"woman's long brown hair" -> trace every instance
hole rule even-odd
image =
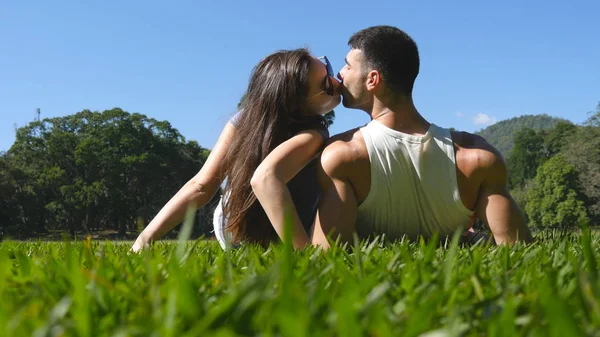
[[[236,135],[229,148],[224,167],[224,175],[228,178],[224,191],[223,214],[227,224],[226,230],[232,233],[234,242],[250,242],[265,245],[278,238],[264,211],[253,193],[250,182],[255,170],[272,150],[291,136],[298,123],[309,123],[323,117],[319,116],[309,116],[305,115],[309,88],[308,81],[311,64],[314,60],[306,49],[297,49],[286,51],[280,51],[270,55],[264,59],[253,69],[245,97],[241,105],[236,127]]]

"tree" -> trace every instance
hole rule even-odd
[[[578,184],[578,188],[586,197],[586,205],[590,216],[595,224],[600,221],[600,105],[599,103],[596,113],[591,115],[588,119],[567,141],[563,149],[564,156],[569,163],[574,166],[579,173]]]
[[[589,219],[580,194],[577,190],[577,173],[574,167],[567,162],[562,155],[557,155],[544,163],[538,170],[533,185],[527,194],[527,200],[526,211],[532,225],[537,226],[559,226],[563,227],[587,223],[589,223]]]
[[[547,130],[543,130],[542,133],[544,140],[544,144],[546,155],[548,158],[558,154],[567,143],[568,138],[570,138],[577,130],[577,126],[569,122],[564,121],[560,121],[551,129]]]
[[[545,159],[544,144],[544,140],[541,134],[530,128],[525,128],[516,133],[514,141],[514,146],[507,160],[510,175],[509,180],[510,189],[521,186],[529,179],[535,177],[537,168],[542,164]]]
[[[530,179],[526,181],[521,186],[517,186],[510,191],[512,197],[522,210],[526,210],[527,204],[528,203],[527,194],[534,182],[534,179]],[[525,212],[526,221],[529,222],[528,214]]]
[[[15,197],[15,186],[11,172],[9,157],[6,153],[0,153],[0,229],[0,233],[4,232],[3,228],[11,225],[11,218],[15,217],[16,206]]]
[[[325,119],[326,118],[328,126],[329,128],[332,124],[333,125],[335,118],[335,111],[333,110],[324,115]]]
[[[594,112],[589,112],[590,116],[584,123],[585,126],[598,127],[600,127],[600,102],[599,102],[596,107],[596,111]]]
[[[147,223],[177,190],[200,169],[208,155],[208,150],[202,148],[195,141],[187,142],[184,137],[167,122],[153,119],[137,113],[131,114],[116,108],[99,113],[85,110],[73,115],[36,121],[18,130],[15,143],[4,157],[4,162],[0,167],[1,175],[8,177],[9,186],[0,186],[2,190],[11,191],[10,222],[19,225],[31,233],[38,233],[50,229],[68,230],[72,235],[81,230],[89,232],[99,229],[117,229],[121,235],[134,228],[139,219]]]
[[[540,115],[527,115],[516,117],[496,123],[476,133],[477,134],[483,137],[492,145],[501,152],[503,156],[507,158],[512,150],[516,133],[525,128],[531,128],[537,132],[553,128],[557,124],[562,121],[569,123],[567,120],[556,118],[544,114]]]

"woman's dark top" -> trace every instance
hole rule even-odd
[[[311,233],[313,223],[321,193],[318,185],[317,178],[318,152],[313,159],[293,178],[288,182],[287,186],[289,190],[296,209],[306,231]],[[292,131],[290,138],[299,132],[311,129],[317,131],[323,138],[324,142],[329,138],[329,134],[324,117],[322,122],[314,123],[298,123],[290,122],[290,128]],[[229,122],[235,127],[237,127],[237,123],[241,112],[239,112],[231,118]]]

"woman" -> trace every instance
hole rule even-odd
[[[183,220],[188,207],[198,208],[206,204],[216,192],[225,178],[227,179],[222,205],[222,218],[218,212],[215,217],[215,229],[219,240],[223,248],[230,243],[251,242],[265,245],[283,237],[284,220],[292,223],[292,242],[295,248],[301,248],[309,244],[308,230],[312,224],[319,195],[316,179],[315,159],[328,137],[327,125],[323,115],[331,110],[341,102],[340,84],[335,78],[327,58],[316,59],[304,49],[277,52],[263,59],[254,69],[240,111],[225,126],[217,143],[199,173],[188,182],[163,208],[138,237],[131,250],[138,251],[162,236]]]

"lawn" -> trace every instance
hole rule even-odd
[[[253,246],[222,252],[217,243],[212,241],[159,242],[141,254],[128,254],[129,244],[85,240],[66,242],[0,242],[0,335],[7,336],[389,336],[600,336],[600,288],[598,269],[600,235],[542,232],[537,235],[537,243],[528,246],[502,247],[477,246],[461,247],[454,240],[440,247],[432,242],[357,243],[350,249],[335,247],[325,252],[313,248],[294,252],[288,246],[279,245],[264,249]]]

